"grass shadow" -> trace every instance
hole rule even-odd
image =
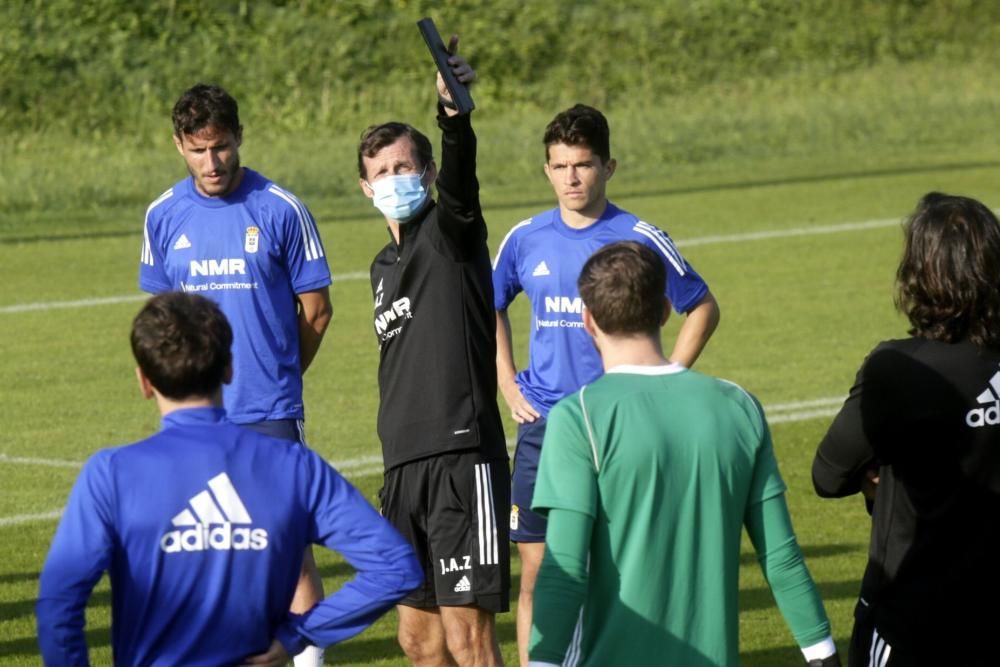
[[[848,553],[863,552],[867,549],[867,544],[835,544],[813,545],[802,545],[801,548],[803,555],[807,561],[826,557],[837,556]],[[756,553],[750,552],[741,554],[740,563],[745,566],[757,563]]]
[[[861,583],[860,578],[842,581],[817,583],[817,587],[821,600],[828,601],[838,599],[852,599],[857,597],[860,591]],[[742,589],[739,595],[740,611],[744,612],[777,607],[770,588],[764,587]]]
[[[38,581],[40,575],[40,571],[34,571],[32,572],[0,574],[0,585],[7,584],[20,583],[26,581]]]
[[[0,658],[7,657],[38,657],[40,652],[37,639],[33,637],[24,637],[8,640],[0,640]],[[90,650],[99,647],[109,646],[111,642],[110,628],[95,628],[85,631],[87,645]]]
[[[0,617],[5,621],[9,621],[33,615],[34,613],[36,600],[32,597],[31,599],[6,602],[0,603]],[[101,590],[93,593],[89,599],[87,605],[88,608],[95,608],[110,607],[111,603],[111,594],[109,590]]]

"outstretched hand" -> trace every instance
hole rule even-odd
[[[476,72],[467,61],[457,53],[459,40],[458,35],[452,34],[447,49],[450,55],[448,63],[457,80],[468,87],[476,80]],[[454,115],[458,112],[449,107],[449,102],[453,107],[454,101],[439,71],[437,77],[437,88],[439,97],[445,102],[445,109],[448,115]]]

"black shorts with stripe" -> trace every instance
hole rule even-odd
[[[485,461],[478,450],[461,450],[409,462],[386,471],[380,497],[382,513],[413,546],[424,569],[425,583],[400,602],[405,605],[420,608],[473,605],[495,613],[509,611],[510,572],[508,519],[510,508],[510,474],[507,460]]]

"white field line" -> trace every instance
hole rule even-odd
[[[674,241],[678,247],[689,247],[727,243],[735,243],[794,237],[820,235],[877,229],[901,225],[901,219],[882,219],[867,221],[772,230],[767,230],[729,235],[714,235]],[[93,298],[69,301],[40,302],[0,306],[0,314],[11,314],[23,312],[89,307],[141,301],[149,297],[143,293],[117,296]],[[355,271],[332,276],[333,281],[350,281],[368,279],[369,272]]]
[[[61,508],[45,512],[30,514],[17,515],[6,517],[0,517],[0,527],[12,526],[29,523],[58,519],[63,514],[63,509]]]
[[[775,415],[774,417],[768,417],[768,421],[770,425],[783,423],[803,421],[825,417],[831,417],[837,414],[840,410],[840,406],[821,409],[804,411],[793,413]]]
[[[764,407],[770,424],[804,421],[834,415],[839,411],[844,397],[831,397],[798,402],[777,404]],[[350,479],[358,479],[383,474],[382,456],[370,455],[337,461],[330,461],[331,465]],[[73,461],[32,457],[13,457],[0,453],[0,464],[33,465],[80,468],[82,463]],[[63,509],[56,509],[47,512],[0,517],[0,528],[4,527],[57,519],[61,516]],[[514,447],[514,439],[508,439],[507,445],[509,452]]]
[[[802,401],[778,404],[773,404],[765,407],[765,411],[769,416],[774,413],[800,410],[804,408],[829,407],[839,407],[845,400],[844,396],[838,397],[831,397]]]
[[[860,231],[897,226],[902,227],[902,219],[882,219],[867,221],[773,230],[768,230],[729,235],[715,235],[676,241],[675,245],[683,247],[752,241],[804,236],[822,235],[854,231]]]
[[[0,314],[10,314],[24,312],[56,310],[60,309],[81,308],[143,301],[149,298],[150,294],[134,294],[66,301],[40,302],[0,306]],[[369,278],[368,272],[350,272],[331,276],[333,281],[351,281]]]
[[[41,466],[79,468],[83,465],[81,462],[67,460],[51,459],[35,457],[12,457],[0,452],[0,463],[4,463],[24,465],[37,465]]]

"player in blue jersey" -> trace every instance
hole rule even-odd
[[[665,232],[608,202],[606,187],[615,170],[617,162],[611,158],[608,122],[599,110],[579,104],[557,115],[547,126],[543,139],[546,150],[544,171],[555,192],[559,206],[517,224],[502,241],[494,262],[493,282],[497,325],[497,363],[499,387],[519,427],[514,465],[510,527],[512,540],[517,542],[522,564],[517,621],[518,648],[522,664],[527,664],[527,644],[531,625],[532,591],[544,548],[545,520],[530,509],[545,427],[545,417],[556,402],[602,375],[602,361],[583,327],[582,307],[576,281],[585,262],[597,249],[616,241],[631,240],[646,244],[660,255],[668,268],[667,295],[675,310],[686,315],[669,359],[689,368],[698,357],[719,322],[719,307],[706,284],[686,261]],[[528,367],[516,372],[507,307],[522,290],[530,301],[532,312]]]
[[[42,572],[37,606],[38,638],[45,664],[66,667],[89,664],[84,629],[84,609],[94,586],[106,570],[111,579],[113,659],[118,665],[281,665],[307,645],[327,646],[359,633],[422,581],[422,573],[411,547],[350,483],[301,442],[267,436],[230,423],[222,406],[222,386],[232,375],[230,345],[234,334],[215,303],[197,295],[173,292],[151,298],[133,321],[131,340],[142,395],[155,399],[163,418],[161,432],[138,443],[99,451],[85,465],[73,489]],[[301,616],[288,611],[297,583],[301,553],[312,542],[339,551],[358,572],[355,578]]]
[[[236,101],[220,87],[199,84],[184,92],[173,108],[174,142],[191,175],[160,195],[147,209],[139,276],[140,288],[153,294],[175,289],[202,294],[218,302],[233,328],[234,381],[224,390],[224,402],[230,421],[277,437],[302,440],[303,403],[301,378],[316,354],[332,313],[328,287],[331,281],[322,243],[310,211],[292,194],[239,162],[242,131]],[[292,611],[305,612],[322,597],[322,584],[310,550],[304,556],[302,577]],[[296,661],[297,667],[317,667],[322,657],[310,651]]]

